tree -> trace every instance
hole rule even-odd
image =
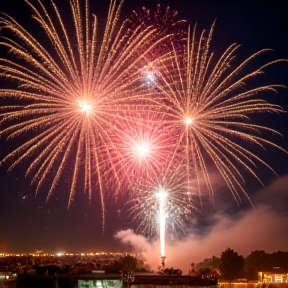
[[[248,279],[250,280],[254,280],[258,279],[258,272],[261,271],[267,271],[271,270],[269,263],[269,254],[266,253],[262,250],[255,250],[257,251],[253,251],[246,257],[244,265],[244,270],[246,273]]]
[[[138,268],[137,267],[138,262],[136,258],[129,255],[128,255],[119,259],[119,268],[124,272],[129,272],[129,273],[134,271]]]
[[[287,269],[288,267],[288,252],[280,251],[276,252],[272,252],[274,253],[270,254],[270,262],[272,265],[273,266],[269,269],[274,269],[272,268],[277,267]]]
[[[201,268],[197,270],[197,273],[201,275],[206,277],[210,277],[212,274],[212,269],[207,267],[208,268]]]
[[[138,262],[136,258],[129,255],[128,255],[119,259],[119,266],[122,272],[123,281],[124,281],[126,287],[130,287],[130,283],[134,281],[134,273],[133,273],[137,268],[137,266]]]
[[[222,252],[220,260],[220,264],[219,266],[221,274],[221,278],[227,279],[227,280],[231,281],[231,280],[243,277],[244,258],[232,249],[229,248]]]

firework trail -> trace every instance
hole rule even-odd
[[[167,192],[161,188],[160,188],[156,194],[157,199],[158,197],[159,207],[159,220],[160,246],[160,251],[161,257],[164,257],[165,255],[165,241],[166,223],[165,211],[166,212],[165,206],[166,202]]]
[[[68,208],[73,201],[76,190],[83,187],[91,199],[93,190],[97,187],[100,192],[102,205],[104,206],[104,185],[121,185],[121,181],[111,181],[107,171],[112,172],[115,179],[119,178],[118,172],[113,165],[111,154],[115,144],[111,141],[114,124],[122,120],[121,114],[130,109],[127,100],[133,93],[133,84],[139,77],[139,66],[157,43],[150,40],[156,32],[155,28],[138,26],[132,32],[127,25],[128,21],[120,22],[119,17],[122,3],[117,6],[115,1],[111,0],[103,36],[99,42],[98,22],[96,15],[90,16],[88,1],[82,2],[84,6],[80,6],[80,1],[71,0],[72,22],[62,16],[53,1],[51,1],[52,13],[48,11],[40,0],[37,7],[26,1],[34,13],[33,18],[43,30],[39,41],[23,27],[8,15],[2,14],[0,21],[2,29],[1,46],[7,48],[10,54],[16,57],[0,59],[0,75],[6,82],[17,83],[17,88],[1,88],[1,137],[5,136],[7,140],[18,141],[19,146],[3,158],[0,164],[10,163],[9,171],[18,165],[26,165],[26,176],[32,177],[32,184],[36,184],[36,195],[40,189],[49,185],[47,196],[48,201],[60,179],[70,174],[67,181],[71,182]],[[115,191],[120,188],[114,187]]]
[[[187,43],[181,51],[171,43],[173,56],[161,62],[157,63],[158,67],[154,82],[155,90],[160,92],[154,94],[153,102],[163,107],[163,113],[167,118],[167,126],[171,126],[171,132],[178,137],[173,158],[175,162],[185,160],[188,180],[188,192],[190,188],[189,179],[197,180],[200,199],[203,191],[209,191],[213,200],[213,189],[209,174],[211,163],[217,168],[238,204],[242,201],[241,194],[246,196],[251,203],[249,196],[244,189],[245,181],[244,173],[248,173],[261,182],[255,171],[258,164],[263,165],[274,172],[272,168],[252,150],[263,149],[267,146],[272,146],[285,152],[282,148],[262,136],[268,133],[280,135],[277,131],[260,124],[253,123],[252,115],[262,113],[282,113],[283,109],[279,106],[269,103],[257,95],[269,91],[275,92],[282,85],[267,85],[250,88],[249,80],[262,73],[266,67],[283,60],[278,60],[267,63],[247,73],[245,72],[253,60],[269,49],[262,50],[252,55],[233,69],[232,61],[239,46],[235,44],[231,45],[221,56],[218,60],[213,59],[214,53],[210,52],[210,47],[214,25],[208,34],[204,31],[197,37],[196,25],[192,32],[188,32]]]

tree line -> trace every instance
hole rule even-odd
[[[241,279],[254,280],[258,279],[258,272],[267,272],[271,271],[276,268],[288,269],[288,252],[281,251],[270,253],[266,253],[265,251],[261,250],[252,251],[247,257],[244,257],[232,249],[228,248],[222,252],[220,257],[213,256],[212,258],[200,263],[196,266],[196,272],[202,275],[207,276],[217,277],[228,280]]]
[[[205,259],[204,262],[198,263],[197,265],[191,264],[196,275],[207,277],[215,277],[231,281],[237,279],[258,280],[258,272],[269,272],[276,268],[280,269],[281,268],[288,271],[288,252],[278,251],[279,252],[267,253],[261,250],[252,251],[246,258],[230,248],[228,248],[222,252],[220,257],[213,256],[209,259]],[[131,256],[125,256],[116,261],[108,267],[106,267],[107,272],[114,272],[125,271],[129,273],[139,271],[147,271],[147,268],[135,258]]]

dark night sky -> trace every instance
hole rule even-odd
[[[102,231],[100,206],[96,197],[90,207],[81,193],[76,198],[75,205],[67,212],[67,195],[64,185],[57,188],[57,193],[48,204],[43,205],[44,195],[38,195],[35,199],[33,189],[24,178],[21,167],[10,173],[6,173],[7,166],[0,167],[0,252],[32,252],[39,248],[52,253],[62,250],[69,252],[94,251],[123,251],[130,247],[113,237],[116,231],[129,228],[129,221],[122,221],[122,205],[111,203],[106,212],[107,217],[104,235]],[[253,250],[260,249],[270,252],[281,250],[288,250],[288,188],[288,155],[273,150],[267,150],[267,160],[279,175],[278,179],[271,174],[261,173],[266,189],[250,184],[248,191],[256,207],[256,214],[246,205],[238,207],[228,192],[216,194],[214,211],[208,208],[195,218],[194,233],[183,242],[171,247],[171,256],[176,246],[178,252],[187,245],[191,248],[190,260],[200,261],[204,258],[219,254],[229,247],[246,255]],[[179,15],[193,25],[197,22],[199,29],[209,28],[217,17],[216,26],[211,48],[220,54],[231,44],[235,42],[243,45],[238,55],[242,59],[263,48],[272,48],[273,50],[267,57],[288,59],[288,2],[283,0],[267,1],[226,1],[200,0],[159,1],[164,8],[168,5],[173,9],[179,11]],[[6,12],[23,23],[30,18],[30,11],[22,0],[0,0],[0,11]],[[281,63],[270,69],[265,77],[266,82],[288,85],[288,63]],[[285,136],[275,141],[288,151],[288,120],[286,115],[274,116],[272,125]],[[128,17],[133,9],[138,9],[144,6],[152,9],[157,7],[157,0],[124,1],[123,18]],[[96,0],[91,6],[91,12],[104,18],[109,0],[102,0],[100,7]],[[274,94],[275,102],[281,105],[288,111],[288,90],[280,89],[278,95]],[[1,139],[0,155],[2,159],[5,149],[5,141]],[[127,239],[133,242],[137,236],[127,231]],[[65,7],[67,0],[55,1],[61,3],[61,7]],[[241,233],[241,241],[236,240]],[[143,240],[149,247],[147,252],[153,249]]]

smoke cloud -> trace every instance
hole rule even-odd
[[[288,235],[288,208],[287,210],[288,196],[287,190],[288,184],[288,174],[284,177],[280,178],[264,190],[259,192],[258,199],[254,200],[255,210],[241,212],[236,215],[230,215],[222,213],[214,213],[213,219],[214,226],[210,229],[209,233],[204,236],[193,234],[188,235],[185,239],[176,243],[166,243],[166,267],[172,267],[181,269],[184,274],[188,272],[190,264],[200,262],[207,258],[214,256],[220,257],[222,252],[229,248],[246,257],[253,251],[258,250],[263,250],[267,253],[282,251],[287,251]],[[119,239],[125,244],[130,244],[138,252],[142,252],[146,258],[148,263],[155,272],[160,264],[160,249],[158,241],[151,241],[143,236],[135,234],[131,229],[119,232],[114,236]]]

